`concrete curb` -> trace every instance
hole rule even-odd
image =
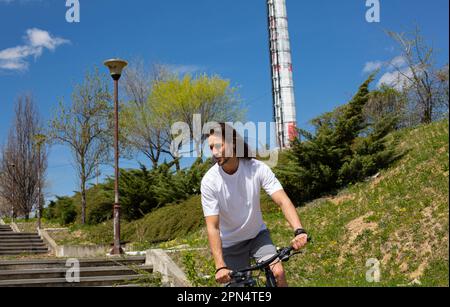
[[[57,254],[58,246],[56,243],[47,232],[45,229],[38,229],[38,233],[39,235],[47,245],[50,249],[55,255]]]
[[[11,222],[10,224],[11,228],[13,231],[13,232],[18,233],[20,233],[21,232],[16,223],[15,222]]]
[[[145,265],[153,265],[154,272],[161,272],[163,285],[174,287],[189,287],[191,286],[184,273],[173,261],[167,254],[164,250],[160,249],[151,249],[146,251],[146,260]]]

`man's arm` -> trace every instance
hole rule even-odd
[[[206,222],[207,232],[211,250],[215,263],[216,270],[222,268],[226,267],[226,265],[223,257],[222,246],[222,242],[220,237],[219,222],[219,216],[209,216],[205,218]],[[229,276],[230,270],[224,269],[216,273],[216,280],[221,283],[226,283],[230,281],[230,277]]]
[[[303,228],[298,214],[292,202],[289,198],[284,190],[280,190],[272,194],[271,196],[274,202],[279,205],[286,219],[294,231],[300,228]],[[292,242],[293,247],[297,250],[301,249],[307,242],[307,234],[303,234],[296,237]]]

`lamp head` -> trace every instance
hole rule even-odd
[[[113,79],[115,80],[119,80],[121,76],[123,69],[129,64],[125,61],[120,59],[111,59],[104,62],[104,65],[107,66]]]

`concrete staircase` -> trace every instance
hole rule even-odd
[[[66,264],[66,260],[62,259],[32,260],[10,261],[0,261],[0,287],[77,287],[122,286],[139,285],[139,282],[149,285],[158,281],[153,274],[153,266],[145,266],[145,257],[125,257],[127,258],[107,259],[79,259],[80,272],[79,275],[79,282],[69,282],[66,278],[67,275],[74,277],[69,270],[73,270],[73,265]]]
[[[0,256],[5,255],[37,254],[44,254],[48,253],[48,249],[41,238],[37,233],[14,233],[9,225],[0,225]]]

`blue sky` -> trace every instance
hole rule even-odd
[[[63,0],[0,0],[0,144],[4,143],[13,115],[13,104],[18,95],[28,92],[33,94],[43,117],[47,120],[61,97],[69,99],[74,84],[81,81],[85,72],[96,65],[101,69],[104,59],[118,56],[126,59],[141,58],[147,63],[157,62],[168,64],[176,70],[195,73],[205,72],[222,76],[240,88],[240,94],[248,106],[247,120],[272,122],[272,103],[269,65],[266,5],[264,0],[191,0],[132,0],[128,1],[110,0],[81,0],[81,23],[68,23],[65,18],[67,9]],[[306,127],[307,121],[320,114],[348,101],[367,76],[366,68],[399,56],[394,44],[385,34],[383,30],[407,31],[418,25],[427,41],[437,50],[437,65],[448,63],[449,0],[381,0],[381,23],[368,23],[365,19],[366,9],[365,0],[314,0],[287,0],[293,62],[298,122],[300,127]],[[71,155],[65,148],[58,146],[51,149],[48,173],[48,196],[70,194],[77,189],[77,181],[71,166]],[[19,49],[25,56],[15,61],[5,61],[8,55]],[[129,167],[137,164],[132,161],[124,161],[122,166]],[[104,173],[111,174],[111,168],[105,168]]]

